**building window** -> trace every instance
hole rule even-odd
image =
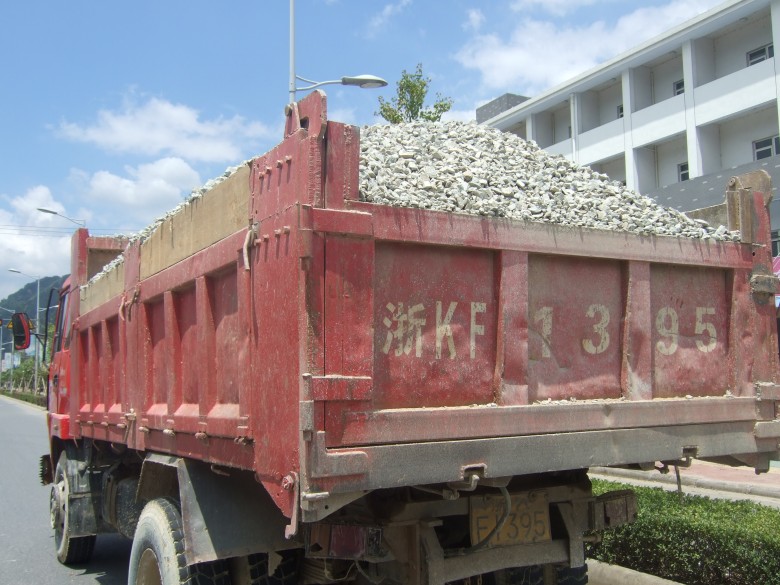
[[[757,48],[747,53],[747,65],[750,66],[774,57],[773,44],[770,44]]]
[[[678,175],[678,181],[681,182],[689,180],[689,167],[688,162],[684,162],[677,165]]]
[[[772,256],[775,257],[780,255],[780,234],[777,229],[771,232]]]
[[[617,106],[617,118],[619,119],[624,117],[624,114],[623,105],[621,104]]]
[[[678,95],[683,94],[685,90],[684,85],[684,80],[680,80],[673,83],[673,95]]]
[[[780,136],[775,136],[759,140],[753,142],[754,161],[756,161],[774,156],[780,153]]]

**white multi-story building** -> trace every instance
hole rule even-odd
[[[542,148],[598,170],[663,203],[687,210],[722,202],[727,178],[758,167],[768,169],[776,184],[780,184],[780,139],[778,133],[780,77],[774,56],[774,44],[780,40],[780,0],[731,0],[561,85],[532,98],[507,94],[477,110],[477,121],[536,141]],[[773,205],[773,230],[780,226],[780,200]]]

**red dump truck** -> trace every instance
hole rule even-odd
[[[42,481],[51,484],[51,516],[58,559],[65,564],[88,562],[98,534],[115,531],[133,539],[128,583],[391,583],[421,585],[459,583],[480,575],[485,583],[585,583],[584,543],[600,530],[631,521],[637,511],[630,491],[594,496],[587,473],[590,466],[644,466],[681,463],[693,457],[751,465],[761,472],[778,453],[780,395],[767,191],[733,179],[724,206],[730,228],[740,230],[742,242],[633,235],[359,202],[360,130],[326,119],[325,96],[317,92],[288,108],[284,141],[175,214],[144,240],[97,237],[80,228],[72,239],[72,273],[60,295],[48,391],[49,453],[42,458]]]

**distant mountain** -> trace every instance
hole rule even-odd
[[[24,287],[13,293],[4,299],[0,300],[0,307],[16,312],[25,312],[29,315],[31,319],[35,319],[36,305],[36,295],[38,288],[37,281],[27,282]],[[53,306],[58,304],[58,293],[68,275],[54,276],[42,277],[40,280],[40,307],[42,314],[49,301],[50,289],[55,291],[52,295],[50,305]],[[2,310],[1,318],[7,318],[10,314]],[[53,320],[52,313],[50,312],[49,322]]]

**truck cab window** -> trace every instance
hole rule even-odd
[[[70,339],[70,321],[68,307],[69,307],[70,293],[66,293],[61,297],[57,315],[54,345],[54,352],[58,352],[69,347]]]

